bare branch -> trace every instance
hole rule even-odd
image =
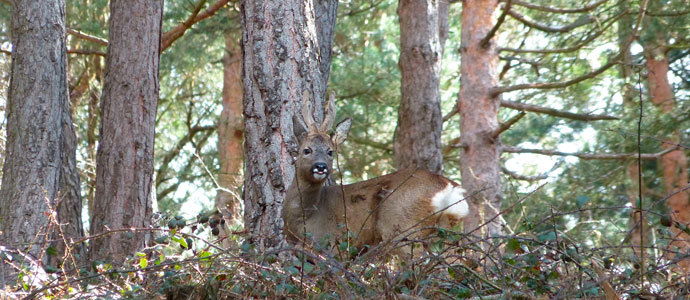
[[[191,27],[195,23],[195,19],[199,14],[199,13],[206,2],[206,0],[200,0],[195,7],[193,11],[189,17],[184,22],[180,24],[168,31],[163,34],[161,38],[161,52],[168,48],[173,42],[179,38],[184,35],[185,31]]]
[[[638,159],[638,153],[609,153],[597,154],[577,152],[564,152],[552,150],[535,149],[505,146],[503,149],[503,153],[528,153],[552,156],[572,156],[587,160],[617,160]],[[676,148],[669,148],[657,153],[647,153],[641,154],[640,158],[647,160],[655,160],[672,151]]]
[[[552,13],[557,13],[561,14],[566,13],[581,13],[593,10],[594,9],[609,0],[602,0],[583,6],[585,7],[571,9],[557,8],[545,6],[541,6],[534,4],[526,2],[516,0],[512,3],[526,8]]]
[[[181,151],[187,144],[191,142],[197,133],[207,131],[211,131],[216,130],[216,126],[214,125],[212,126],[196,126],[189,128],[187,134],[178,141],[174,148],[163,156],[161,166],[157,173],[155,186],[157,186],[164,181],[166,173],[170,167],[170,163]]]
[[[675,17],[690,14],[690,10],[686,10],[682,11],[668,11],[650,12],[652,11],[645,13],[649,16],[658,17]]]
[[[84,49],[68,49],[67,52],[69,54],[91,55],[95,55],[105,57],[107,53],[100,51]]]
[[[501,167],[501,171],[505,174],[517,180],[530,181],[530,182],[535,181],[546,179],[548,178],[548,174],[543,174],[531,176],[523,175],[513,172],[509,170],[504,167]]]
[[[172,29],[164,33],[162,37],[161,48],[161,52],[165,50],[171,46],[174,41],[183,36],[185,32],[195,24],[203,20],[212,16],[219,10],[227,5],[230,0],[219,0],[215,3],[207,8],[204,12],[200,13],[199,12],[201,8],[205,4],[206,0],[201,0],[190,17],[186,21]]]
[[[443,117],[442,121],[445,122],[451,118],[456,114],[459,112],[458,104],[456,103],[451,111]]]
[[[525,84],[521,84],[512,86],[496,87],[492,89],[491,94],[493,97],[497,96],[502,93],[510,92],[519,90],[532,89],[550,89],[563,88],[580,82],[589,79],[593,78],[607,70],[617,64],[620,57],[620,53],[617,56],[613,58],[606,64],[598,69],[591,72],[569,80],[557,82],[537,83]]]
[[[617,120],[618,118],[613,116],[596,114],[581,114],[564,111],[546,107],[528,104],[509,101],[501,100],[501,106],[504,107],[523,111],[527,111],[545,114],[579,121],[585,121],[585,122],[601,120]]]
[[[579,18],[574,22],[570,24],[559,27],[552,27],[532,21],[527,19],[522,15],[517,12],[513,11],[507,11],[507,14],[529,27],[534,28],[541,31],[549,33],[563,33],[568,32],[574,29],[594,22],[597,19],[588,15],[584,15]]]
[[[513,125],[526,115],[525,111],[521,111],[520,113],[511,118],[505,122],[501,123],[499,126],[491,135],[493,138],[497,138],[500,134],[509,129]]]
[[[487,35],[481,40],[480,44],[482,48],[487,49],[489,46],[490,41],[496,33],[497,31],[504,21],[506,16],[508,12],[511,8],[511,1],[513,0],[506,0],[506,3],[501,14],[496,23]]]
[[[108,41],[105,39],[91,35],[72,29],[68,28],[66,30],[68,34],[97,44],[104,46],[108,46]]]
[[[501,48],[498,48],[498,51],[507,51],[517,53],[539,53],[543,54],[556,53],[567,53],[576,51],[587,45],[595,39],[602,35],[610,27],[615,24],[617,20],[629,13],[628,11],[623,11],[612,18],[604,27],[592,34],[584,40],[577,44],[570,47],[561,48],[553,49],[529,49],[509,48],[505,47]]]
[[[347,137],[347,139],[355,143],[362,145],[368,146],[376,149],[383,150],[389,152],[393,152],[392,148],[387,144],[356,137],[351,135]]]

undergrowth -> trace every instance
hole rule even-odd
[[[676,262],[687,257],[679,253],[672,259],[650,254],[642,265],[629,246],[591,247],[573,240],[565,233],[556,229],[542,232],[529,232],[481,239],[453,230],[435,229],[435,234],[428,240],[403,239],[364,249],[354,249],[345,239],[315,244],[311,247],[291,246],[260,252],[247,242],[240,231],[221,239],[217,238],[222,220],[200,216],[195,220],[185,220],[179,217],[161,220],[162,227],[151,228],[153,245],[118,262],[98,261],[73,269],[43,267],[20,252],[6,248],[2,249],[3,271],[8,268],[20,271],[12,278],[3,278],[2,297],[12,299],[220,299],[239,298],[370,299],[383,297],[393,299],[594,299],[646,298],[677,299],[690,295],[687,279],[677,272]],[[418,257],[409,256],[391,257],[390,250],[409,245],[426,248],[425,255]]]

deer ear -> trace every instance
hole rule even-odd
[[[308,130],[305,125],[300,119],[297,115],[293,115],[293,133],[297,140],[298,145],[301,145],[308,133]]]
[[[352,120],[348,117],[336,125],[335,131],[334,135],[332,139],[334,144],[337,145],[345,141],[349,132],[352,122]]]

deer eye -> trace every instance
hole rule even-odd
[[[329,155],[327,156],[333,156],[333,150],[328,150],[327,154]]]
[[[305,148],[303,151],[304,155],[308,155],[312,153],[312,150],[309,148]]]

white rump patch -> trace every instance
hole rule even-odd
[[[436,211],[443,211],[443,213],[451,214],[458,218],[463,218],[469,214],[469,208],[467,202],[464,196],[465,190],[459,186],[454,186],[449,183],[446,187],[435,195],[432,199],[432,204]]]

